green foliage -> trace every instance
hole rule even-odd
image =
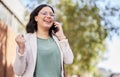
[[[74,55],[74,62],[72,66],[72,68],[68,66],[69,67],[66,67],[69,74],[78,74],[84,72],[89,72],[95,74],[96,70],[96,64],[97,64],[99,60],[102,56],[105,50],[105,45],[104,41],[107,35],[107,31],[100,23],[101,18],[100,17],[98,14],[99,10],[94,6],[95,7],[91,7],[87,6],[87,5],[82,8],[80,8],[78,3],[74,3],[70,0],[60,0],[59,5],[58,3],[57,8],[59,9],[58,13],[59,19],[57,19],[63,23],[63,28],[65,33],[69,40],[71,48],[72,48]],[[79,69],[74,69],[77,67]],[[72,70],[74,71],[71,71]]]

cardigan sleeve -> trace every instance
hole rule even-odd
[[[17,46],[16,53],[16,57],[14,62],[13,69],[16,75],[20,76],[24,73],[26,66],[26,50],[22,56],[18,51],[19,48]]]
[[[69,45],[68,40],[69,39],[64,39],[60,41],[59,40],[59,44],[62,50],[63,54],[63,60],[65,64],[72,64],[73,62],[73,57],[74,59],[73,53]]]
[[[18,50],[19,50],[19,47],[17,45],[16,50],[16,55],[13,67],[14,73],[19,76],[20,76],[25,72],[27,65],[27,40],[25,43],[25,46],[24,53],[21,55]],[[26,39],[26,35],[25,38]]]

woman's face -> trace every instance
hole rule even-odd
[[[39,12],[38,14],[35,18],[36,21],[39,27],[49,29],[52,25],[54,21],[54,14],[51,8],[49,7],[43,7]]]

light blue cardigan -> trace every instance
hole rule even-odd
[[[33,77],[34,72],[36,63],[37,53],[37,38],[35,33],[31,34],[33,33],[29,33],[24,36],[26,40],[25,45],[25,51],[23,55],[21,55],[18,51],[19,48],[17,46],[16,55],[15,61],[13,67],[15,74],[21,77]],[[64,72],[63,69],[63,60],[65,64],[71,64],[73,61],[73,57],[74,59],[72,51],[70,47],[67,39],[64,39],[60,41],[53,35],[53,38],[56,42],[60,50],[61,56],[61,63],[62,67],[61,76],[64,77],[63,72]]]

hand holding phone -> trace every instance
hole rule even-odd
[[[52,31],[54,35],[55,33],[55,37],[56,35],[59,40],[66,39],[65,35],[64,35],[62,27],[59,22],[54,22],[50,29],[50,31]]]
[[[59,29],[55,26],[54,22],[50,29],[51,30],[55,31],[54,32],[55,34],[58,30]]]

